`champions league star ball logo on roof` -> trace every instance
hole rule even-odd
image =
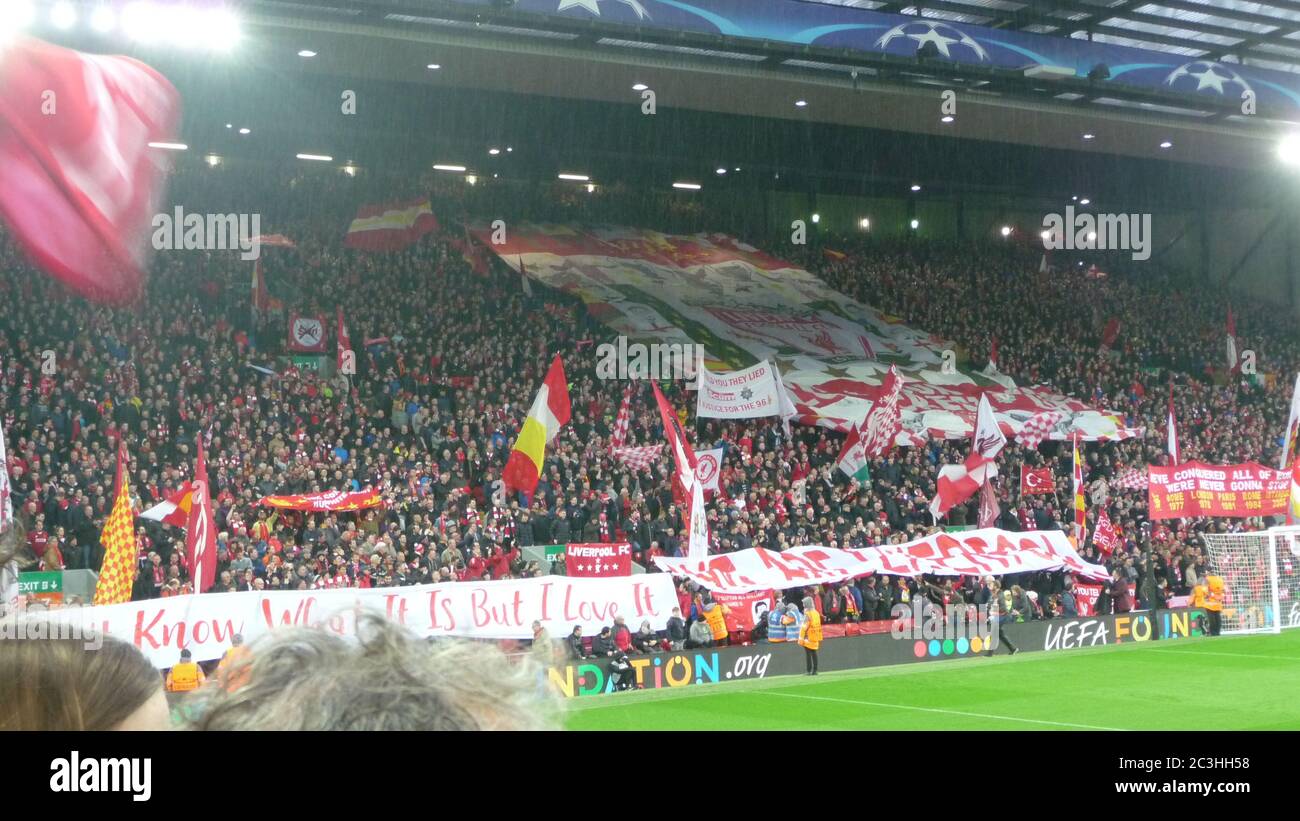
[[[914,54],[917,49],[928,43],[933,43],[944,58],[951,59],[971,54],[980,61],[987,61],[989,56],[985,49],[971,37],[947,23],[928,21],[914,21],[895,26],[883,35],[875,44],[877,48],[895,53]]]
[[[1228,87],[1236,86],[1238,90],[1231,96],[1240,96],[1241,92],[1252,91],[1250,84],[1231,68],[1219,63],[1207,61],[1195,61],[1180,66],[1168,75],[1165,84],[1178,90],[1199,92],[1209,89],[1222,96],[1228,94]]]

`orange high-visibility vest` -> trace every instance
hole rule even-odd
[[[1222,610],[1223,606],[1224,592],[1224,581],[1221,576],[1213,575],[1206,575],[1206,585],[1208,589],[1208,594],[1204,605],[1208,610],[1217,612]]]
[[[166,682],[166,690],[173,692],[185,692],[195,690],[206,678],[196,662],[180,662],[169,671]]]
[[[821,615],[814,609],[810,609],[805,612],[805,620],[801,627],[798,642],[801,646],[811,650],[818,650],[823,637],[821,626]]]
[[[727,631],[723,609],[723,605],[716,603],[712,609],[704,611],[704,618],[710,628],[714,641],[719,640],[727,635]]]

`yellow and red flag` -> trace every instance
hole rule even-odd
[[[537,396],[520,430],[502,476],[507,490],[522,490],[530,501],[538,482],[544,462],[546,446],[555,438],[561,427],[569,421],[571,412],[570,401],[565,374],[560,356],[555,355]]]
[[[134,515],[132,511],[126,467],[126,451],[124,442],[119,442],[118,461],[115,488],[115,502],[105,524],[101,538],[105,553],[93,600],[94,605],[116,604],[130,602],[137,568],[137,550],[134,528]]]
[[[1076,431],[1073,438],[1073,476],[1074,498],[1074,516],[1073,535],[1076,541],[1076,548],[1082,546],[1086,537],[1086,519],[1082,465],[1078,443],[1078,435]]]

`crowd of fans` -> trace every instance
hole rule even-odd
[[[521,547],[569,542],[630,541],[639,564],[684,551],[684,509],[672,498],[669,454],[641,472],[611,459],[609,441],[625,383],[596,379],[596,344],[611,336],[575,299],[537,286],[529,296],[503,265],[476,274],[461,256],[459,218],[472,204],[451,188],[428,186],[445,229],[405,251],[371,255],[342,248],[343,231],[357,204],[420,190],[421,180],[386,195],[344,178],[203,180],[181,173],[172,192],[191,211],[258,210],[269,230],[294,238],[297,249],[264,248],[264,273],[274,296],[294,311],[331,317],[342,307],[357,356],[356,376],[325,376],[283,357],[284,316],[252,318],[249,264],[230,252],[175,251],[156,254],[145,299],[117,310],[84,301],[32,269],[0,234],[0,395],[16,509],[27,530],[28,567],[98,569],[104,557],[99,532],[111,507],[118,440],[127,440],[130,489],[140,510],[163,500],[192,474],[197,439],[205,441],[218,533],[219,577],[210,592],[382,586],[541,575],[557,569],[526,560]],[[1243,298],[1233,301],[1242,347],[1256,351],[1261,376],[1224,374],[1225,294],[1196,286],[1122,276],[1092,279],[1075,270],[1039,273],[1040,252],[1001,243],[879,242],[864,237],[828,239],[843,256],[766,241],[765,250],[803,264],[843,292],[958,344],[980,368],[996,336],[999,368],[1022,384],[1041,384],[1120,413],[1147,438],[1086,446],[1089,529],[1104,508],[1123,536],[1124,547],[1105,557],[1087,540],[1081,554],[1113,571],[1101,607],[1147,607],[1187,593],[1205,569],[1200,532],[1255,529],[1259,520],[1187,520],[1151,527],[1144,492],[1120,489],[1110,482],[1121,469],[1163,463],[1167,386],[1173,382],[1184,459],[1275,464],[1300,351],[1290,318]],[[854,487],[835,467],[843,436],[821,428],[797,427],[788,439],[777,420],[691,420],[697,448],[725,446],[719,496],[709,509],[715,551],[814,544],[859,547],[917,537],[932,528],[928,507],[939,467],[963,459],[968,443],[934,441],[873,460],[869,484]],[[1070,581],[1058,572],[1001,579],[1003,593],[984,579],[867,578],[814,591],[789,591],[791,603],[811,592],[827,623],[886,619],[892,606],[919,597],[941,604],[1011,596],[1004,610],[1029,619],[1073,612]],[[1000,458],[1001,527],[1011,530],[1059,528],[1070,518],[1070,447],[1048,442],[1033,450],[1011,443]],[[564,356],[574,416],[547,450],[543,476],[530,505],[503,492],[498,481],[516,433],[553,354]],[[137,519],[140,550],[135,598],[175,595],[191,590],[181,530]],[[360,514],[276,513],[256,504],[264,495],[377,488],[384,505]],[[623,624],[609,627],[614,649],[648,651],[687,642],[712,603],[682,582],[677,626],[652,640]],[[658,415],[646,390],[634,405],[628,445],[663,442]],[[1022,463],[1054,468],[1057,494],[1022,499],[1016,480]],[[1099,351],[1102,328],[1114,317],[1121,329],[1110,351]],[[952,510],[948,524],[974,523],[974,501]],[[681,384],[668,384],[666,394],[680,408],[693,404]],[[544,217],[568,213],[561,202]]]

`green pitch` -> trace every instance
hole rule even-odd
[[[1057,652],[1038,652],[824,673],[814,678],[797,676],[611,694],[569,700],[566,727],[577,730],[775,730],[787,729],[894,730],[984,729],[1229,730],[1300,729],[1300,629],[1279,634],[1140,643]]]

